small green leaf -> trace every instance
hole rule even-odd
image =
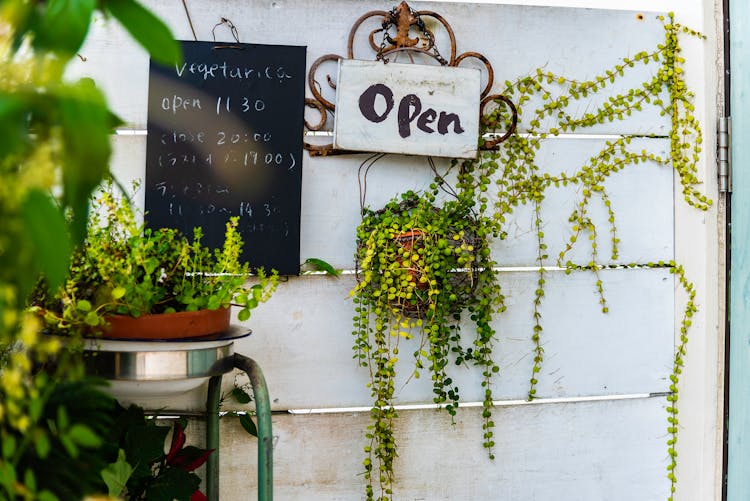
[[[92,308],[90,301],[83,299],[79,300],[76,304],[76,309],[81,312],[90,312]]]
[[[63,446],[69,455],[69,456],[73,458],[77,458],[79,453],[78,447],[75,444],[67,435],[60,435],[59,438],[60,442]]]
[[[38,501],[59,501],[59,498],[51,492],[47,490],[44,490],[38,494]]]
[[[242,322],[248,320],[250,317],[250,310],[246,308],[244,308],[238,312],[238,320]]]
[[[144,267],[146,271],[148,274],[152,274],[158,267],[160,263],[160,260],[156,257],[152,257],[147,259],[144,263]]]
[[[30,492],[34,493],[37,489],[36,479],[34,473],[32,469],[27,469],[24,474],[24,485]]]
[[[245,404],[249,403],[252,399],[250,395],[243,389],[239,387],[235,387],[232,391],[232,395],[235,400],[241,404]]]
[[[74,54],[81,47],[88,31],[94,9],[96,4],[95,0],[49,0],[45,4],[34,28],[33,46],[53,51],[61,51],[70,55]]]
[[[29,417],[34,421],[38,420],[43,410],[44,406],[44,400],[39,398],[29,400]]]
[[[10,458],[14,453],[16,449],[16,438],[12,435],[8,435],[3,439],[2,448],[2,452],[3,458]]]
[[[6,487],[7,492],[14,492],[14,485],[13,485],[16,481],[16,473],[15,468],[13,464],[9,462],[0,462],[0,484]]]
[[[334,276],[338,276],[341,274],[341,270],[335,269],[332,265],[325,261],[321,259],[317,258],[308,258],[304,264],[308,264],[312,266],[316,270],[320,271],[324,271],[327,275]]]
[[[47,278],[50,289],[55,289],[62,284],[67,274],[69,265],[70,241],[64,216],[55,203],[48,195],[39,190],[31,190],[26,196],[22,209],[23,219],[29,239],[33,246],[33,252],[40,266],[40,270]]]
[[[62,431],[67,429],[69,425],[69,422],[66,410],[63,406],[57,408],[57,428]]]
[[[75,443],[83,447],[90,448],[94,448],[99,447],[102,443],[102,439],[87,426],[76,422],[69,430],[68,435]]]
[[[208,309],[212,309],[213,310],[217,309],[221,306],[221,302],[219,297],[213,295],[208,298],[207,307]]]
[[[91,327],[95,327],[103,322],[101,318],[100,318],[98,313],[94,311],[89,311],[91,312],[86,313],[86,317],[82,320],[86,325],[90,325]]]
[[[117,300],[123,298],[127,290],[123,287],[119,286],[113,289],[111,294],[113,299]]]
[[[127,461],[125,451],[119,448],[117,461],[108,465],[101,473],[101,476],[108,488],[108,495],[115,498],[120,497],[126,488],[127,481],[131,476],[134,470]]]
[[[239,416],[239,421],[243,428],[248,434],[257,438],[258,434],[256,425],[251,418],[249,414],[246,413]]]
[[[51,445],[48,437],[45,431],[40,429],[36,429],[33,433],[33,441],[34,445],[37,455],[41,458],[46,458],[51,450]]]

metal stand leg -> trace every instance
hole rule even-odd
[[[243,371],[248,375],[252,388],[256,409],[258,436],[258,501],[272,501],[273,495],[273,442],[270,403],[269,395],[265,379],[259,365],[254,360],[239,354],[234,354],[234,367]],[[209,381],[208,394],[206,406],[206,445],[208,449],[214,449],[214,453],[209,456],[206,465],[206,494],[209,501],[219,501],[219,409],[222,375],[211,377]]]
[[[206,494],[209,501],[219,501],[219,459],[220,455],[219,409],[221,394],[221,387],[222,375],[210,377],[206,407],[206,448],[215,450],[208,458],[206,465]]]
[[[272,501],[273,495],[273,474],[272,470],[273,460],[273,443],[270,399],[265,379],[259,365],[253,359],[234,353],[234,366],[247,374],[251,384],[256,408],[258,435],[258,501]]]

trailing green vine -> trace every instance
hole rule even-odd
[[[679,342],[676,348],[670,380],[670,390],[671,394],[667,396],[668,432],[670,436],[668,443],[669,463],[667,467],[670,484],[670,494],[669,501],[673,501],[673,495],[676,489],[677,478],[674,471],[677,464],[677,456],[676,447],[678,436],[678,409],[677,404],[679,395],[678,384],[684,363],[684,359],[687,354],[686,348],[688,340],[688,331],[692,323],[692,317],[698,311],[694,301],[696,293],[694,286],[687,278],[683,266],[670,262],[670,272],[676,276],[682,288],[688,296],[681,321]]]
[[[602,313],[610,311],[600,270],[612,268],[668,268],[688,296],[673,365],[668,406],[668,475],[672,493],[675,489],[678,383],[686,355],[687,333],[696,310],[694,285],[688,281],[683,267],[673,261],[653,263],[621,263],[616,213],[606,182],[616,174],[642,164],[675,170],[687,205],[706,211],[713,203],[700,190],[698,168],[703,140],[701,127],[694,113],[693,94],[686,85],[679,36],[703,36],[675,22],[672,13],[661,17],[666,39],[653,50],[626,57],[590,80],[577,80],[539,68],[532,74],[505,83],[504,95],[512,100],[527,130],[510,136],[496,151],[482,151],[476,160],[453,161],[450,169],[458,168],[455,191],[445,185],[450,173],[438,176],[427,194],[406,193],[378,211],[366,210],[357,232],[359,283],[353,293],[357,312],[354,319],[355,359],[369,371],[373,404],[364,464],[368,498],[392,499],[393,468],[397,452],[393,428],[397,413],[393,405],[397,355],[402,343],[416,337],[418,347],[414,352],[414,378],[426,367],[433,380],[434,402],[455,416],[460,392],[446,372],[447,364],[472,362],[483,370],[484,404],[484,444],[493,458],[492,378],[500,369],[493,359],[495,332],[491,322],[504,308],[501,289],[489,250],[492,239],[506,239],[510,217],[520,206],[530,206],[536,242],[537,285],[533,300],[531,351],[533,359],[528,392],[529,401],[537,397],[537,384],[544,360],[542,309],[547,275],[553,265],[567,273],[591,272]],[[655,138],[669,139],[669,156],[635,147],[636,135],[623,135],[608,140],[580,166],[554,175],[543,171],[536,157],[544,141],[568,133],[585,131],[610,122],[621,121],[650,107],[669,118],[669,131]],[[542,205],[550,189],[576,185],[580,195],[567,219],[570,232],[559,253],[550,261]],[[480,147],[491,132],[506,129],[510,121],[507,108],[499,100],[497,108],[484,117]],[[647,65],[654,67],[645,80],[624,91],[596,100],[618,80]],[[463,311],[468,311],[476,334],[469,348],[462,345],[460,323]],[[609,228],[598,228],[592,216],[594,204],[602,204]],[[569,254],[578,245],[587,245],[588,257],[584,263],[574,263]],[[455,277],[468,273],[472,276],[469,289],[454,286]],[[581,112],[577,102],[585,98],[594,102],[594,109]],[[609,255],[602,256],[603,239],[608,238]],[[413,241],[406,247],[401,237],[408,232]],[[452,194],[441,198],[442,191]]]
[[[695,301],[696,292],[694,284],[689,281],[683,266],[678,264],[673,260],[667,261],[651,262],[640,264],[634,263],[610,266],[596,265],[593,270],[590,265],[582,266],[571,264],[564,269],[566,274],[576,271],[599,271],[603,269],[634,269],[638,268],[655,269],[667,269],[676,279],[686,296],[686,300],[680,323],[680,335],[674,354],[672,371],[669,377],[670,382],[669,393],[666,398],[668,403],[666,408],[668,425],[667,430],[669,437],[667,442],[669,459],[667,467],[667,476],[670,482],[670,495],[667,501],[672,501],[676,488],[677,478],[674,472],[677,465],[677,457],[676,446],[678,438],[679,423],[677,402],[679,398],[678,384],[681,376],[687,354],[688,332],[692,324],[692,318],[698,311]]]
[[[514,137],[504,150],[513,165],[519,159],[528,162],[528,170],[533,173],[540,171],[533,159],[542,139],[565,132],[623,119],[647,105],[656,106],[661,115],[670,116],[670,154],[667,158],[645,151],[631,151],[629,147],[633,138],[625,136],[609,142],[572,176],[535,176],[525,192],[517,188],[515,192],[536,194],[550,187],[572,183],[582,186],[582,197],[570,217],[571,235],[568,242],[558,256],[557,265],[572,269],[587,269],[596,275],[596,288],[604,314],[608,311],[602,281],[599,275],[598,233],[595,225],[587,215],[592,198],[597,195],[607,209],[612,251],[609,258],[615,263],[619,256],[619,242],[612,204],[603,182],[613,174],[629,166],[648,161],[661,166],[670,166],[678,174],[685,203],[702,211],[708,210],[712,203],[698,188],[697,166],[702,149],[702,133],[699,122],[694,115],[693,95],[685,82],[679,35],[704,36],[675,22],[671,13],[666,17],[660,15],[665,31],[665,42],[652,52],[640,52],[589,81],[579,82],[538,69],[535,76],[506,83],[506,93],[518,96],[519,114],[523,113],[523,103],[530,101],[532,95],[541,94],[543,107],[533,112],[528,137]],[[670,461],[667,467],[671,493],[675,491],[676,446],[678,429],[677,386],[686,354],[687,333],[696,310],[694,285],[686,279],[683,267],[671,262],[667,265],[689,297],[680,329],[680,341],[676,349],[667,406],[670,439],[668,445]],[[594,111],[575,118],[565,110],[571,102],[604,89],[630,68],[651,63],[659,65],[654,75],[638,87],[614,96]],[[534,304],[535,323],[532,338],[534,345],[534,364],[530,381],[529,399],[534,398],[543,349],[540,344],[539,303],[543,292],[544,260],[540,258],[540,286]],[[577,266],[567,259],[567,254],[584,233],[589,236],[591,261],[585,267]],[[558,125],[545,132],[541,129],[544,118],[557,119]],[[523,174],[517,177],[516,186],[523,187],[528,181]],[[543,249],[543,235],[539,232],[540,256]],[[538,230],[540,217],[537,210],[535,222]],[[666,93],[669,97],[666,103],[662,96]],[[497,206],[501,211],[508,204]],[[554,93],[551,86],[558,86]]]
[[[433,384],[433,402],[447,411],[451,417],[455,416],[460,398],[459,389],[447,373],[449,363],[472,364],[482,369],[484,393],[484,444],[492,457],[494,424],[491,420],[492,393],[489,381],[499,369],[492,357],[494,330],[491,326],[493,315],[504,308],[503,299],[486,243],[491,224],[474,212],[472,190],[461,190],[453,199],[436,206],[440,189],[444,187],[444,179],[437,177],[429,192],[422,194],[407,192],[378,211],[367,210],[358,229],[360,281],[353,293],[356,314],[354,318],[355,358],[370,374],[370,386],[373,402],[364,463],[368,499],[374,498],[376,485],[380,493],[379,499],[392,499],[393,462],[397,454],[392,424],[398,413],[393,405],[396,370],[402,340],[410,340],[417,335],[417,345],[412,354],[414,362],[412,377],[419,378],[424,368],[430,373]],[[460,320],[464,310],[468,311],[474,326],[475,337],[468,346],[462,342]]]

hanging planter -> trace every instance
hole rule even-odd
[[[471,301],[477,284],[482,250],[487,247],[477,235],[479,221],[468,206],[453,201],[440,208],[435,207],[430,199],[421,197],[413,192],[408,192],[398,201],[392,201],[380,210],[367,213],[360,227],[357,259],[359,264],[358,291],[363,292],[368,289],[374,294],[384,296],[394,315],[423,319],[431,315],[439,302],[451,314],[459,312]]]
[[[492,233],[491,222],[474,211],[473,193],[462,189],[455,198],[438,205],[437,196],[444,179],[438,177],[430,192],[419,194],[410,191],[376,211],[365,210],[357,234],[358,284],[353,292],[356,314],[354,318],[355,357],[371,374],[370,387],[373,399],[372,424],[368,427],[365,465],[369,499],[376,488],[389,490],[392,480],[393,460],[397,454],[393,426],[397,413],[394,407],[394,393],[397,368],[418,377],[422,371],[429,371],[433,386],[433,401],[454,416],[458,407],[459,390],[448,373],[453,363],[476,365],[482,372],[485,389],[484,446],[491,450],[494,443],[491,418],[492,393],[489,381],[498,368],[493,359],[494,331],[491,326],[492,315],[503,308],[503,298],[496,279],[486,240]],[[466,339],[462,339],[461,322],[464,312],[468,312],[473,325]],[[413,364],[398,362],[400,347],[413,354]]]

